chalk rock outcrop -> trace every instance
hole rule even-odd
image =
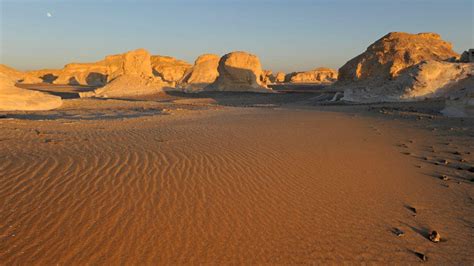
[[[39,69],[41,70],[37,70],[27,71],[25,73],[25,79],[27,75],[28,76],[30,77],[30,80],[34,81],[34,78],[38,78],[42,80],[42,83],[53,83],[58,77],[62,71],[63,70],[51,69]],[[27,82],[23,82],[21,83],[25,83]]]
[[[91,92],[83,92],[79,93],[81,98],[95,97],[100,98],[113,98],[132,97],[155,94],[161,92],[166,83],[162,82],[160,78],[145,77],[141,77],[136,75],[123,75],[116,78],[109,83],[105,86],[97,89]]]
[[[261,78],[263,83],[266,84],[274,84],[276,79],[271,70],[263,70],[262,73]]]
[[[205,90],[212,91],[230,91],[253,92],[271,92],[273,91],[262,82],[262,70],[260,62],[257,56],[244,52],[232,52],[221,57],[218,68],[219,75],[215,82],[205,88]]]
[[[30,74],[26,74],[21,78],[20,83],[27,84],[36,84],[43,83],[43,79],[42,79],[39,77]]]
[[[61,70],[55,73],[56,76],[53,78],[52,83],[56,84],[77,85],[103,86],[114,79],[122,75],[140,75],[148,77],[153,76],[152,72],[150,55],[145,49],[137,49],[126,53],[106,56],[104,60],[92,63],[74,63],[68,64]]]
[[[474,49],[469,49],[465,51],[460,55],[459,62],[468,63],[474,63]]]
[[[186,73],[192,66],[188,63],[184,61],[176,59],[172,57],[166,56],[151,56],[151,63],[154,75],[160,77],[163,81],[173,83],[177,83],[183,78]]]
[[[62,105],[62,101],[60,97],[47,94],[42,92],[29,90],[16,87],[15,85],[15,81],[4,74],[0,73],[0,111],[6,111],[23,110],[27,111],[34,110],[49,110],[57,108]]]
[[[297,72],[288,74],[287,78],[288,82],[295,83],[306,83],[327,84],[332,84],[337,80],[338,74],[337,70],[332,69],[328,68],[321,67],[313,70],[302,72]]]
[[[163,87],[167,86],[167,83],[163,82],[160,77],[154,77],[152,73],[151,62],[151,56],[145,49],[139,49],[119,55],[108,56],[105,60],[105,65],[107,66],[108,80],[110,80],[107,85],[91,92],[80,93],[80,98],[91,97],[115,97],[115,98],[136,96],[153,94],[161,91]]]
[[[98,63],[75,63],[67,64],[60,72],[57,77],[53,82],[55,84],[78,85],[101,86],[105,85],[107,83],[108,69],[105,63],[100,62]]]
[[[194,64],[192,68],[187,71],[180,83],[179,87],[183,89],[183,91],[188,92],[198,92],[203,90],[207,86],[215,81],[219,75],[218,70],[218,66],[220,58],[218,55],[212,54],[203,54],[196,59]]]
[[[0,73],[3,74],[15,82],[19,82],[24,77],[25,73],[21,71],[19,71],[13,68],[3,64],[0,64]]]
[[[430,60],[419,63],[406,69],[399,74],[397,78],[387,81],[383,84],[377,86],[365,87],[349,87],[345,89],[344,96],[344,100],[360,102],[411,101],[422,100],[427,98],[444,97],[450,97],[457,94],[461,91],[474,86],[474,64],[464,63],[455,63],[442,61]]]
[[[366,51],[358,56],[349,61],[339,69],[338,81],[343,82],[366,81],[388,80],[396,78],[404,69],[417,64],[425,60],[437,60],[442,61],[455,58],[460,56],[452,50],[452,44],[441,39],[440,35],[433,33],[426,33],[412,34],[400,32],[393,32],[386,35],[368,47]]]
[[[278,72],[275,77],[275,81],[278,83],[281,83],[285,82],[285,78],[286,74],[282,72]]]
[[[457,89],[457,84],[471,75],[472,71],[469,65],[454,62],[459,55],[452,50],[452,44],[442,40],[438,34],[430,33],[411,34],[407,33],[394,32],[386,35],[368,47],[366,51],[348,62],[339,69],[338,81],[334,86],[345,90],[343,100],[363,102],[394,101],[411,101],[434,97],[445,97]]]
[[[144,49],[138,49],[136,50],[130,51],[123,54],[110,56],[106,57],[106,65],[110,74],[108,80],[112,80],[119,76],[126,75],[144,77],[153,77],[151,65],[151,56],[149,52]]]

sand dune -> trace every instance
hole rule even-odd
[[[0,154],[0,261],[4,264],[112,264],[241,263],[388,262],[414,263],[420,261],[414,252],[423,252],[435,263],[471,263],[474,253],[470,247],[474,217],[472,210],[473,186],[459,175],[449,189],[437,178],[430,177],[440,166],[416,158],[427,154],[426,146],[444,140],[433,132],[416,128],[406,123],[343,113],[290,108],[240,108],[226,107],[215,110],[200,110],[182,113],[178,110],[130,119],[84,120],[57,119],[41,121],[15,119],[1,121]],[[435,244],[426,239],[426,233],[433,229],[439,230],[446,242]],[[400,239],[392,233],[393,228],[401,228],[406,234]],[[473,147],[457,145],[459,152],[466,152]],[[68,102],[61,113],[75,106]],[[417,216],[410,210],[410,206],[417,207]],[[473,160],[472,155],[465,155],[466,159]]]

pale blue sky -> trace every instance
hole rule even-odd
[[[473,0],[312,0],[236,0],[114,1],[97,0],[79,1],[68,0],[48,1],[0,0],[1,5],[0,30],[0,62],[23,70],[43,68],[61,68],[64,64],[72,62],[90,62],[100,60],[106,55],[118,53],[137,48],[145,48],[153,54],[170,55],[192,63],[197,56],[203,53],[223,54],[236,50],[248,51],[258,55],[264,68],[285,72],[311,69],[320,66],[339,68],[348,60],[365,50],[367,46],[390,31],[421,32],[438,32],[446,40],[452,42],[457,53],[474,46],[473,19]],[[49,11],[53,16],[47,17]]]

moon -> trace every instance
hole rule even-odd
[[[52,14],[49,12],[46,13],[47,17],[52,17]]]

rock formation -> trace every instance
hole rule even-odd
[[[187,71],[183,78],[180,82],[180,87],[186,92],[198,92],[203,90],[207,86],[215,81],[219,75],[218,70],[219,59],[220,59],[218,55],[210,54],[203,54],[197,58],[195,62],[193,67]]]
[[[43,69],[39,70],[25,71],[25,79],[28,75],[28,79],[32,81],[37,81],[36,77],[42,80],[42,83],[52,83],[57,79],[61,72],[61,70],[53,69]],[[24,81],[20,83],[28,83]]]
[[[15,69],[10,67],[3,64],[0,64],[0,73],[3,74],[15,82],[19,82],[24,77],[25,73],[21,71],[19,71]]]
[[[445,97],[457,89],[458,85],[472,73],[472,67],[467,64],[453,63],[459,55],[453,51],[450,43],[442,40],[438,34],[432,33],[409,34],[396,32],[388,34],[369,46],[365,52],[346,63],[339,71],[338,81],[335,86],[345,90],[343,100],[365,102],[392,101],[409,101],[441,96]]]
[[[151,56],[151,63],[154,75],[160,77],[163,81],[173,83],[175,84],[181,80],[182,80],[185,74],[192,66],[188,63],[184,61],[176,59],[172,57],[166,56]]]
[[[57,71],[53,74],[52,83],[56,84],[75,85],[103,86],[117,77],[124,75],[143,75],[148,77],[152,76],[151,60],[150,55],[145,49],[138,49],[126,53],[107,56],[103,60],[93,63],[74,63],[68,64],[61,70]]]
[[[22,110],[26,111],[35,110],[48,110],[57,108],[62,105],[62,101],[60,97],[47,94],[42,92],[29,90],[16,87],[14,79],[16,79],[16,77],[13,79],[2,73],[0,73],[0,111],[7,111]]]
[[[151,65],[151,56],[145,49],[139,49],[122,54],[110,56],[106,57],[104,64],[107,66],[107,75],[110,82],[104,87],[91,92],[80,93],[80,97],[124,97],[137,96],[157,93],[168,84],[161,80],[161,78],[153,76]]]
[[[110,76],[108,80],[112,80],[119,76],[126,75],[144,77],[153,77],[151,65],[151,56],[147,50],[143,49],[139,49],[130,51],[123,54],[105,57],[106,65],[110,74]]]
[[[282,83],[285,82],[285,75],[286,77],[285,73],[281,72],[278,72],[275,77],[275,81],[278,83]]]
[[[396,78],[402,70],[426,60],[447,60],[460,56],[452,50],[452,44],[442,40],[438,34],[432,33],[425,33],[413,34],[398,32],[393,32],[386,35],[368,47],[366,51],[358,56],[349,61],[339,69],[339,74],[338,81],[343,82],[349,82],[369,80],[387,80]]]
[[[271,70],[263,70],[262,73],[262,82],[265,84],[274,84],[276,79]]]
[[[462,63],[454,63],[442,61],[429,60],[410,67],[401,72],[398,77],[383,84],[371,87],[348,87],[345,91],[343,100],[362,102],[409,101],[422,100],[427,98],[442,97],[447,97],[458,94],[459,91],[466,89],[474,85],[474,64]]]
[[[302,72],[297,72],[291,73],[286,76],[286,81],[293,83],[305,83],[328,84],[332,84],[337,80],[338,74],[337,70],[326,68],[320,67],[322,68],[317,68],[313,70]]]
[[[474,49],[470,49],[468,50],[463,52],[460,57],[459,61],[465,63],[474,63]]]
[[[55,84],[78,85],[101,86],[105,85],[107,82],[108,70],[107,65],[103,62],[96,63],[75,63],[67,64],[59,73],[57,77],[53,82]]]
[[[28,74],[26,74],[21,78],[20,83],[27,84],[36,84],[43,83],[43,79],[34,75]]]
[[[244,52],[233,52],[223,56],[219,62],[218,69],[219,75],[215,82],[205,88],[205,90],[212,91],[231,91],[254,92],[273,92],[262,81],[262,70],[260,62],[257,56]]]
[[[123,75],[116,78],[109,83],[105,86],[97,89],[91,92],[83,92],[79,93],[81,98],[95,97],[100,98],[113,98],[132,97],[155,94],[161,92],[167,84],[162,82],[160,78],[145,77],[141,77],[136,75]]]

